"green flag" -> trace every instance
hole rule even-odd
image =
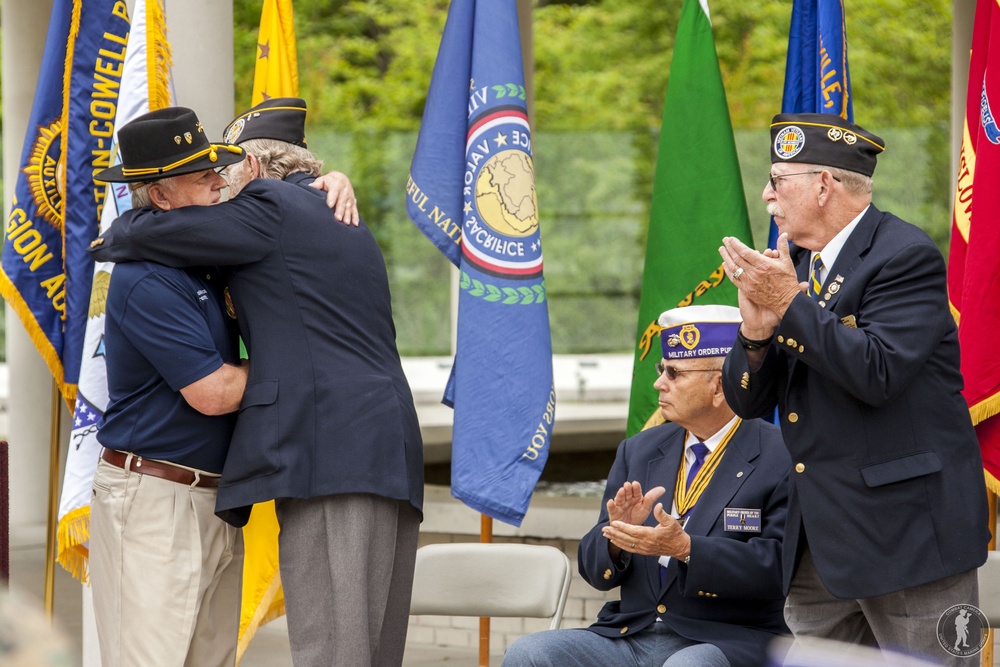
[[[724,236],[735,236],[752,246],[752,238],[730,118],[708,14],[707,0],[685,0],[678,25],[665,103],[653,191],[637,329],[637,337],[627,430],[629,437],[642,429],[651,416],[658,416],[655,363],[662,358],[657,320],[661,312],[675,307],[696,304],[737,304],[737,293],[724,274],[718,249]]]

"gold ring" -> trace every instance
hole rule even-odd
[[[630,548],[634,549],[636,547],[636,543],[634,542],[632,542]]]

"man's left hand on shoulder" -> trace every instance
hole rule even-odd
[[[358,227],[360,219],[357,202],[351,181],[344,173],[336,171],[331,171],[317,178],[308,186],[326,192],[326,201],[328,206],[334,210],[334,217],[345,224]]]

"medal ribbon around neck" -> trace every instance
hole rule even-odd
[[[710,481],[724,454],[727,446],[732,437],[741,424],[743,419],[737,418],[736,422],[725,435],[718,446],[706,459],[692,482],[689,490],[686,485],[686,481],[688,465],[686,454],[686,448],[682,452],[681,464],[679,468],[675,488],[674,497],[677,508],[678,515],[683,516],[691,510],[697,502]],[[686,443],[687,431],[684,438]]]

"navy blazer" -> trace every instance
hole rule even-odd
[[[423,495],[423,450],[413,399],[397,353],[385,262],[372,234],[364,223],[357,229],[335,221],[320,191],[302,187],[313,178],[295,173],[285,181],[264,178],[251,181],[235,199],[210,207],[191,206],[167,212],[146,208],[127,212],[114,222],[93,251],[99,261],[151,260],[170,266],[219,265],[225,274],[242,336],[250,355],[249,378],[219,488],[217,514],[235,525],[245,525],[251,504],[276,498],[306,498],[345,493],[367,493],[407,501],[421,511]]]
[[[820,304],[804,294],[795,295],[757,372],[750,371],[744,347],[736,345],[726,359],[723,381],[727,401],[741,417],[764,416],[779,408],[783,438],[796,465],[791,481],[789,516],[785,545],[786,589],[792,577],[803,528],[820,578],[830,593],[840,598],[857,599],[883,595],[973,569],[984,563],[990,534],[981,457],[962,388],[957,331],[947,300],[945,263],[938,249],[922,230],[871,206],[849,237],[825,281]],[[810,252],[796,247],[791,253],[800,280],[807,280]]]
[[[608,524],[607,503],[626,481],[638,481],[645,492],[658,485],[668,489],[660,501],[669,513],[676,478],[684,448],[685,429],[671,423],[652,428],[622,442],[609,475],[598,522],[580,542],[578,557],[580,574],[596,589],[609,590],[621,586],[620,601],[607,602],[589,630],[613,638],[631,635],[653,624],[658,616],[678,634],[696,642],[714,644],[724,652],[732,667],[764,665],[766,645],[778,634],[789,633],[784,621],[781,558],[790,462],[777,427],[758,420],[744,421],[733,436],[712,478],[684,527],[691,538],[690,565],[670,559],[662,585],[657,557],[625,554],[621,566],[611,559],[602,529]],[[761,513],[761,533],[725,531],[724,508],[758,509]],[[657,525],[651,514],[645,525]]]

